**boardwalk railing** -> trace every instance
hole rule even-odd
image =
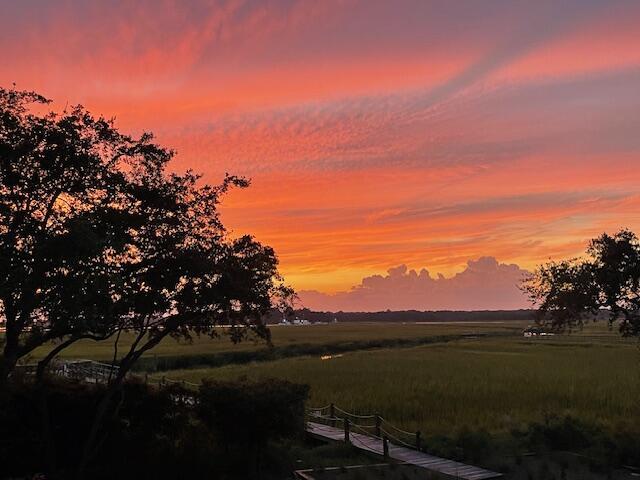
[[[320,440],[331,442],[339,442],[346,441],[359,450],[375,455],[384,457],[386,461],[407,464],[443,474],[448,478],[455,478],[463,480],[488,480],[504,477],[501,473],[492,471],[479,467],[432,455],[416,448],[417,445],[406,442],[399,437],[409,437],[411,432],[402,430],[398,433],[378,415],[358,415],[347,412],[347,416],[334,406],[334,416],[329,415],[326,407],[322,409],[314,409],[309,412],[306,430],[311,436]],[[414,442],[419,441],[419,435],[412,434]],[[338,426],[326,424],[333,422]],[[379,434],[376,433],[379,424]]]
[[[108,383],[115,379],[119,371],[119,367],[115,365],[88,360],[58,360],[49,366],[48,371],[50,374],[75,380],[86,383]],[[161,387],[176,384],[186,387],[199,387],[200,385],[195,383],[179,380],[172,379],[165,376],[152,376],[148,374],[141,375],[131,372],[127,374],[127,378],[136,378],[149,385],[157,385]],[[15,369],[23,375],[29,377],[35,376],[37,368],[37,364],[18,365]]]
[[[87,360],[63,361],[62,363],[54,365],[54,373],[65,377],[74,379],[89,383],[107,383],[117,376],[120,367],[114,365]]]
[[[153,376],[146,373],[144,375],[134,374],[130,374],[130,376],[143,379],[145,384],[151,385],[156,384],[161,387],[172,385],[180,385],[184,387],[200,387],[200,384],[195,383],[182,380],[177,380],[169,378],[165,376]]]
[[[421,431],[411,432],[399,428],[389,422],[378,414],[369,414],[363,415],[345,411],[332,403],[323,407],[307,409],[307,416],[310,421],[344,429],[344,441],[350,444],[352,440],[352,431],[382,440],[385,456],[388,456],[388,445],[389,441],[408,448],[418,450],[422,450]]]
[[[47,370],[49,374],[76,380],[87,383],[107,383],[117,376],[120,367],[115,365],[88,360],[58,360],[50,364]],[[36,376],[37,364],[16,365],[16,371],[27,377]]]

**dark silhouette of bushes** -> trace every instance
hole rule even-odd
[[[521,468],[523,457],[548,458],[562,470],[567,459],[587,467],[590,471],[607,472],[627,466],[640,466],[640,437],[636,426],[628,425],[603,426],[570,416],[549,415],[541,422],[535,422],[510,432],[491,434],[485,431],[463,428],[449,435],[426,436],[425,446],[427,451],[440,456],[483,465],[499,471]]]
[[[257,382],[208,382],[203,384],[200,389],[198,411],[198,416],[207,428],[214,433],[223,446],[227,455],[238,456],[239,464],[247,467],[245,475],[259,478],[263,465],[263,457],[267,446],[271,441],[297,438],[301,438],[305,431],[305,404],[310,387],[274,379]]]
[[[100,448],[92,458],[86,474],[91,479],[141,479],[258,478],[258,470],[262,472],[261,478],[281,477],[290,473],[293,462],[276,443],[296,439],[304,430],[304,404],[308,391],[307,387],[283,381],[274,382],[209,384],[203,387],[202,393],[185,390],[178,385],[158,389],[134,382],[125,383],[119,394],[117,405],[109,414],[102,433]],[[15,383],[0,393],[0,478],[29,478],[51,468],[45,457],[46,449],[42,440],[38,390],[33,384]],[[47,384],[47,395],[55,457],[55,471],[45,478],[72,478],[96,407],[103,393],[104,387],[65,382]],[[258,465],[257,461],[276,457],[281,460]],[[270,452],[277,449],[277,455]]]

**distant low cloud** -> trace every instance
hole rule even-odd
[[[484,256],[474,260],[469,260],[464,270],[449,279],[439,274],[435,278],[424,268],[418,272],[403,265],[389,269],[386,275],[375,275],[364,278],[361,283],[348,291],[329,294],[309,290],[299,292],[300,299],[304,306],[313,310],[336,311],[366,311],[399,310],[484,310],[529,308],[528,301],[518,286],[528,273],[517,265],[500,263],[493,257]]]

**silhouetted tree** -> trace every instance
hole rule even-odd
[[[230,240],[217,212],[221,196],[232,186],[247,187],[248,180],[228,175],[219,186],[200,185],[198,176],[189,171],[183,174],[168,174],[166,168],[174,153],[153,143],[153,135],[145,133],[138,139],[118,132],[112,120],[92,117],[81,105],[59,113],[42,112],[50,101],[33,92],[0,89],[0,318],[6,329],[0,365],[0,383],[6,380],[19,360],[47,342],[58,342],[37,367],[40,379],[50,361],[61,351],[81,339],[103,340],[126,330],[135,334],[133,343],[120,355],[119,368],[98,408],[81,464],[85,467],[99,441],[101,420],[112,411],[111,399],[137,359],[168,336],[216,335],[220,324],[235,342],[250,334],[269,339],[269,332],[261,318],[279,301],[285,301],[293,292],[281,284],[274,251],[248,236]]]
[[[618,324],[621,333],[626,336],[640,336],[640,243],[636,235],[628,230],[622,230],[613,235],[603,234],[590,242],[586,258],[581,258],[548,263],[539,267],[523,285],[524,289],[538,308],[537,314],[539,323],[549,326],[556,330],[570,329],[582,326],[587,320],[607,317],[611,324]]]

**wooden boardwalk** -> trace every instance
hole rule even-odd
[[[404,463],[413,465],[448,475],[454,478],[469,480],[480,480],[502,478],[502,474],[462,463],[437,457],[423,452],[397,445],[388,442],[388,458]],[[307,422],[307,433],[319,439],[333,441],[345,441],[344,429],[315,422]],[[360,433],[350,432],[349,437],[351,444],[355,447],[367,452],[382,456],[384,456],[383,443],[379,438]]]

